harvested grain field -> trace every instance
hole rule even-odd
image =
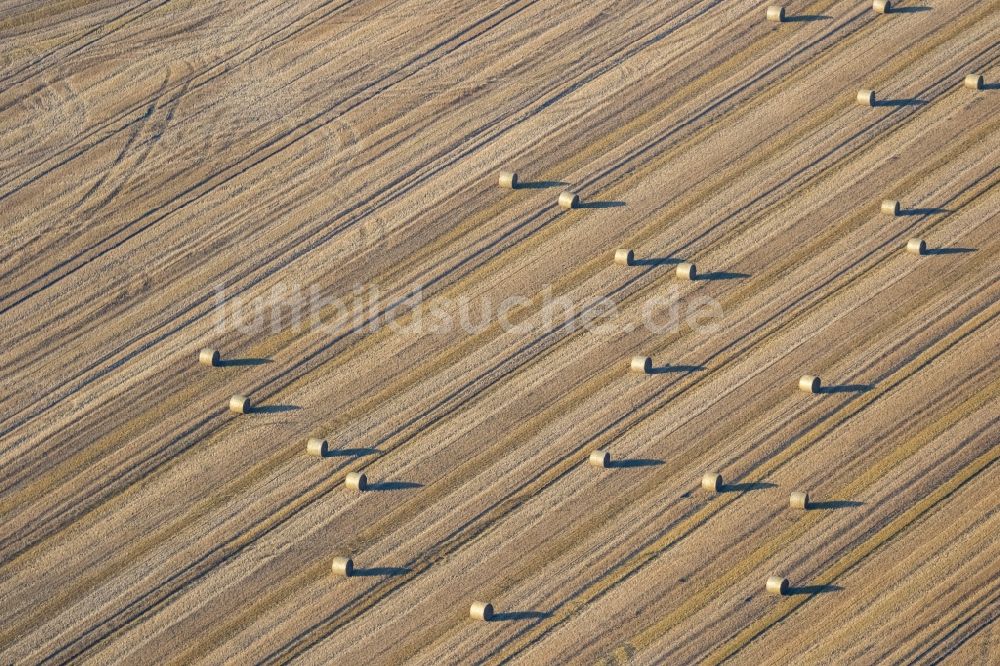
[[[0,333],[0,663],[196,663],[917,663],[996,664],[1000,658],[1000,185],[1000,0],[900,1],[885,15],[856,0],[787,3],[784,22],[768,22],[765,4],[700,0],[668,2],[325,0],[18,1],[0,4]],[[785,596],[764,592],[770,575],[790,580]],[[470,619],[473,602],[493,603],[491,621]],[[790,492],[809,492],[809,510],[789,509]],[[705,472],[722,474],[718,493],[700,487]],[[817,393],[798,390],[803,374],[822,378]],[[650,372],[629,372],[635,355],[652,358]],[[697,264],[697,279],[677,279],[679,263]],[[616,248],[634,249],[632,265],[615,264]],[[611,453],[607,467],[587,464],[593,450]],[[560,208],[561,192],[579,194],[579,207]],[[856,103],[860,89],[876,91],[874,107]],[[517,171],[516,187],[498,186],[500,172]],[[909,239],[926,240],[926,254],[907,253]],[[882,214],[882,200],[900,201],[899,215]],[[983,74],[981,90],[963,86],[967,74]]]

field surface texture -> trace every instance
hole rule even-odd
[[[731,0],[229,0],[2,0],[0,11],[0,663],[187,664],[556,664],[1000,664],[1000,0],[902,0],[883,16],[862,0],[789,1],[785,23],[766,22],[764,3]],[[473,601],[493,602],[493,621],[469,619]],[[331,573],[333,556],[353,557],[354,576]],[[349,472],[365,472],[370,487],[362,493],[344,485]],[[770,575],[789,579],[786,596],[764,592]],[[218,368],[197,363],[201,347],[221,350]],[[629,372],[633,354],[652,357],[650,374]],[[580,195],[580,207],[564,211],[556,201],[565,189]],[[228,411],[233,394],[252,398],[250,414]],[[822,377],[818,394],[798,390],[801,375]],[[328,439],[325,456],[306,455],[309,437]],[[500,171],[517,170],[521,187],[498,187]],[[719,493],[701,488],[706,471],[723,475]],[[792,491],[809,492],[809,510],[789,508]],[[676,277],[680,262],[696,262],[697,280]],[[634,249],[635,265],[615,264],[616,248]],[[596,449],[610,451],[610,467],[587,464]],[[874,107],[855,101],[860,88],[877,92]],[[905,252],[911,238],[926,240],[925,255]],[[900,201],[898,216],[879,212],[883,199]],[[985,76],[981,90],[962,85],[970,72]]]

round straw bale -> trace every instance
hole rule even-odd
[[[796,491],[791,493],[790,498],[790,508],[795,509],[800,509],[804,510],[809,508],[809,498],[807,492],[800,492]]]
[[[677,278],[692,281],[696,279],[697,277],[696,267],[694,263],[684,262],[678,264],[675,271]]]
[[[354,568],[352,559],[348,557],[334,557],[332,561],[331,569],[334,574],[347,577],[350,577],[353,573]]]
[[[820,389],[821,385],[820,377],[816,376],[805,375],[800,378],[798,385],[800,390],[810,393],[818,393]]]
[[[873,0],[873,9],[876,13],[883,14],[891,13],[892,9],[891,0]]]
[[[617,265],[630,266],[634,264],[634,251],[630,249],[616,249],[614,260]]]
[[[220,354],[218,350],[208,348],[200,349],[199,357],[199,361],[202,365],[211,366],[215,366],[219,365],[220,359]]]
[[[875,92],[873,90],[863,89],[858,91],[856,97],[857,103],[864,106],[873,107],[876,102]]]
[[[233,395],[229,402],[229,410],[238,414],[246,414],[250,412],[251,408],[251,402],[249,398],[241,395]]]
[[[321,457],[328,453],[328,442],[326,439],[316,438],[310,438],[307,443],[307,453],[312,456]]]
[[[611,458],[610,453],[604,450],[594,450],[589,457],[589,464],[596,467],[605,468],[609,466]]]
[[[909,239],[906,246],[906,252],[917,255],[922,255],[926,254],[926,242],[922,239],[913,238],[915,239]]]
[[[563,209],[571,209],[579,207],[579,197],[577,194],[567,191],[565,191],[560,194],[558,202]]]
[[[500,173],[499,182],[500,187],[508,189],[516,189],[518,185],[518,176],[516,172],[504,171]]]
[[[975,90],[980,90],[984,88],[985,82],[983,75],[971,74],[967,74],[964,79],[963,85],[967,88]]]
[[[882,214],[893,216],[898,216],[901,209],[900,202],[895,200],[883,200],[880,209]]]
[[[481,621],[489,621],[493,619],[494,611],[492,604],[483,602],[473,602],[470,608],[470,618]]]
[[[345,478],[345,485],[349,488],[360,491],[366,490],[368,485],[366,476],[364,473],[356,472],[349,472]]]
[[[771,22],[783,22],[785,18],[785,11],[783,7],[771,5],[767,8],[766,13],[767,20]]]
[[[783,595],[787,593],[789,584],[787,579],[779,576],[769,576],[766,583],[766,589],[769,594],[776,595]]]
[[[708,472],[702,475],[701,485],[703,489],[713,492],[719,492],[723,485],[723,479],[721,474],[712,472]]]
[[[652,368],[652,360],[650,357],[642,356],[633,356],[631,360],[630,367],[631,371],[635,373],[647,374],[651,372]]]

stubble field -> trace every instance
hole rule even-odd
[[[0,4],[0,377],[0,663],[206,663],[924,663],[987,664],[1000,662],[1000,356],[1000,2],[910,1],[886,16],[855,0],[788,3],[788,13],[808,20],[769,24],[759,3],[682,0],[667,2],[320,0],[197,3],[181,0],[19,2]],[[500,616],[489,624],[469,620],[469,603],[492,600]],[[213,369],[196,363],[199,348],[214,347],[235,362]],[[667,298],[679,304],[677,326],[649,326]],[[792,595],[767,597],[763,583],[772,573],[789,577]],[[262,408],[246,416],[229,413],[227,399],[243,392]],[[819,374],[830,388],[814,396],[795,389],[801,374]],[[375,488],[359,494],[343,486],[347,472],[364,470]],[[332,556],[352,555],[359,577],[331,575]],[[816,508],[803,512],[787,508],[791,491],[808,490]],[[704,472],[720,471],[728,485],[713,495],[698,485]],[[586,465],[591,450],[608,449],[618,464],[605,470]],[[886,103],[868,109],[853,101],[858,88],[873,88]],[[305,441],[326,436],[335,455],[307,457]],[[528,187],[499,189],[498,171],[513,167]],[[555,202],[562,189],[578,192],[585,206],[565,212]],[[654,374],[629,374],[632,354],[652,356]],[[902,250],[908,238],[925,238],[932,253],[917,257]],[[679,261],[696,261],[701,280],[675,279]],[[614,265],[615,248],[635,248],[639,266]],[[984,91],[961,86],[970,71],[986,76]],[[902,201],[901,216],[879,214],[885,198]]]

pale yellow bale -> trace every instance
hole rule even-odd
[[[218,366],[220,362],[220,354],[218,350],[208,348],[200,349],[199,357],[199,361],[202,365],[211,366]]]
[[[519,182],[517,172],[504,171],[500,173],[499,182],[500,187],[508,189],[516,189]]]
[[[573,192],[565,191],[560,194],[558,202],[563,209],[571,209],[579,207],[579,196]]]
[[[969,74],[965,76],[963,83],[964,87],[975,90],[982,90],[985,85],[985,80],[983,75]]]
[[[652,360],[650,357],[642,356],[633,356],[630,363],[630,370],[635,373],[646,374],[650,373],[652,369]]]
[[[482,621],[489,621],[493,619],[494,615],[494,610],[491,603],[482,602],[473,602],[470,608],[470,617],[475,620]]]
[[[331,569],[334,574],[342,576],[349,577],[353,574],[354,568],[352,559],[348,557],[334,557],[332,561]]]
[[[820,377],[816,376],[805,375],[800,378],[798,385],[799,389],[808,393],[818,393],[821,387],[821,382]]]
[[[696,265],[693,263],[683,262],[677,265],[675,273],[677,278],[679,279],[691,281],[695,280],[697,277]]]
[[[231,412],[239,414],[246,414],[250,412],[251,408],[251,401],[247,396],[235,395],[231,397],[229,404],[229,408]]]
[[[718,492],[722,489],[723,483],[723,479],[720,473],[708,472],[703,475],[701,482],[702,489],[712,492]]]
[[[345,478],[345,486],[354,490],[363,491],[367,489],[368,484],[366,475],[364,473],[356,472],[349,472]]]
[[[309,438],[307,445],[307,453],[312,456],[321,457],[328,453],[328,442],[326,439],[316,438]]]
[[[769,594],[776,595],[783,595],[787,593],[789,584],[787,579],[779,576],[771,576],[767,578],[766,586],[766,590]]]
[[[614,260],[617,265],[630,266],[634,264],[634,251],[630,249],[618,249],[615,253]]]
[[[596,467],[606,468],[610,463],[611,457],[609,452],[604,450],[594,450],[589,457],[589,464]]]

